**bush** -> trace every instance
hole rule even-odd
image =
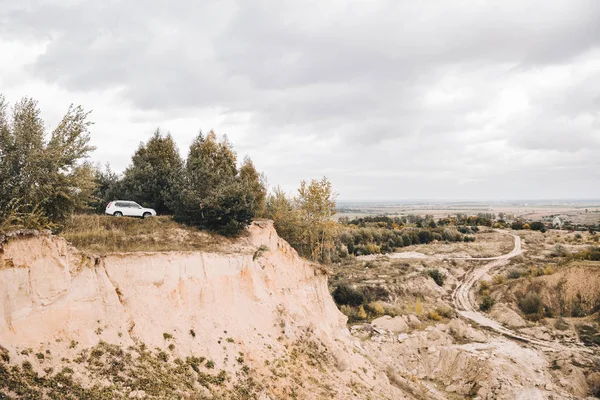
[[[600,261],[600,247],[598,246],[589,246],[588,248],[574,255],[574,258],[583,260],[596,261]]]
[[[342,285],[337,286],[332,293],[335,302],[339,305],[344,305],[357,306],[362,305],[365,301],[365,297],[363,293],[345,284],[340,284]]]
[[[428,314],[428,319],[432,320],[433,321],[440,321],[442,320],[442,316],[440,315],[435,311],[430,311]]]
[[[532,222],[530,225],[531,230],[538,231],[542,232],[542,233],[546,232],[546,230],[545,226],[542,222],[538,221],[534,221],[536,222]]]
[[[456,314],[453,308],[445,306],[441,306],[436,308],[436,313],[445,318],[449,319],[454,318]]]
[[[423,308],[421,300],[418,297],[415,304],[415,313],[419,316],[422,314],[423,310]]]
[[[365,311],[363,306],[361,305],[356,313],[356,318],[359,320],[365,320],[367,319],[367,315]]]
[[[518,279],[520,278],[522,274],[521,271],[515,269],[511,269],[513,270],[508,271],[507,276],[508,279]]]
[[[506,279],[504,275],[495,275],[494,277],[493,275],[492,281],[493,285],[500,285],[505,283],[506,281]]]
[[[482,311],[486,312],[490,310],[493,306],[495,302],[493,298],[488,295],[486,295],[482,297],[481,302],[479,308]]]
[[[384,315],[385,311],[383,306],[381,303],[377,302],[373,302],[368,304],[367,308],[370,313],[377,317]]]
[[[447,278],[445,274],[437,269],[429,269],[425,271],[427,275],[433,279],[436,283],[439,286],[443,286],[446,279]]]
[[[559,244],[556,244],[553,249],[550,255],[553,257],[564,257],[568,255],[568,252],[563,245]]]
[[[532,292],[528,292],[525,296],[521,296],[518,300],[518,307],[522,310],[524,314],[529,315],[542,314],[544,310],[544,305],[538,293]]]
[[[485,280],[481,280],[480,282],[479,280],[479,292],[481,293],[485,291],[489,291],[489,290],[491,286],[490,282]]]

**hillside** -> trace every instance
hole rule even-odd
[[[333,282],[385,286],[381,292],[393,305],[394,314],[357,322],[348,329],[347,318],[336,308],[328,288],[328,278],[322,267],[303,260],[276,232],[271,221],[255,221],[237,241],[178,226],[169,219],[135,220],[84,216],[62,232],[64,238],[30,231],[21,231],[5,240],[0,256],[0,399],[103,399],[126,398],[155,399],[470,399],[572,399],[598,393],[600,382],[597,357],[579,345],[556,352],[550,339],[540,344],[515,341],[474,324],[450,308],[452,293],[469,273],[486,265],[487,261],[448,260],[435,255],[410,259],[385,258],[337,266]],[[447,276],[440,286],[426,272],[436,267]],[[64,237],[84,247],[95,252],[77,250]],[[454,248],[460,252],[466,250],[460,242]],[[559,279],[560,272],[542,279]],[[487,246],[468,250],[488,252]],[[174,251],[155,251],[171,247]]]
[[[78,251],[61,238],[42,234],[16,236],[9,239],[0,257],[0,341],[3,353],[0,393],[9,398],[112,398],[124,396],[146,398],[352,398],[356,397],[403,398],[402,392],[388,382],[384,372],[376,370],[353,345],[345,323],[346,319],[337,309],[328,292],[326,276],[317,268],[301,259],[289,245],[278,237],[270,222],[257,222],[250,227],[248,236],[231,245],[228,252],[172,252],[118,253],[96,256]]]

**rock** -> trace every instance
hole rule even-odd
[[[518,313],[511,309],[504,303],[496,303],[490,312],[490,316],[497,321],[506,326],[510,328],[519,328],[526,327],[527,323]]]
[[[467,341],[480,342],[482,343],[487,341],[486,335],[482,332],[475,329],[468,325],[461,319],[455,318],[449,322],[446,326],[449,332],[453,335],[458,339]]]
[[[383,316],[372,321],[372,326],[373,324],[374,329],[385,329],[389,331],[397,333],[400,332],[407,332],[409,328],[406,322],[403,317],[397,316],[398,317]]]
[[[398,342],[402,342],[409,338],[409,335],[406,333],[403,333],[399,334],[397,338]]]
[[[418,318],[418,317],[413,314],[408,314],[410,315],[403,316],[403,317],[410,328],[414,328],[418,327],[421,323],[421,322]]]

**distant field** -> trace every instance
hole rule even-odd
[[[552,216],[559,216],[564,220],[569,220],[574,223],[583,224],[596,224],[600,222],[600,201],[591,201],[587,202],[553,202],[543,203],[539,202],[505,203],[461,202],[441,203],[404,203],[400,204],[386,203],[365,203],[338,202],[338,213],[334,216],[338,219],[342,217],[354,218],[372,215],[380,215],[385,214],[393,216],[399,216],[412,214],[417,215],[429,214],[439,218],[460,213],[465,214],[492,213],[496,214],[503,213],[527,219],[538,220]]]

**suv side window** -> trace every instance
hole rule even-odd
[[[115,205],[117,207],[127,207],[127,204],[122,202],[116,202]]]

